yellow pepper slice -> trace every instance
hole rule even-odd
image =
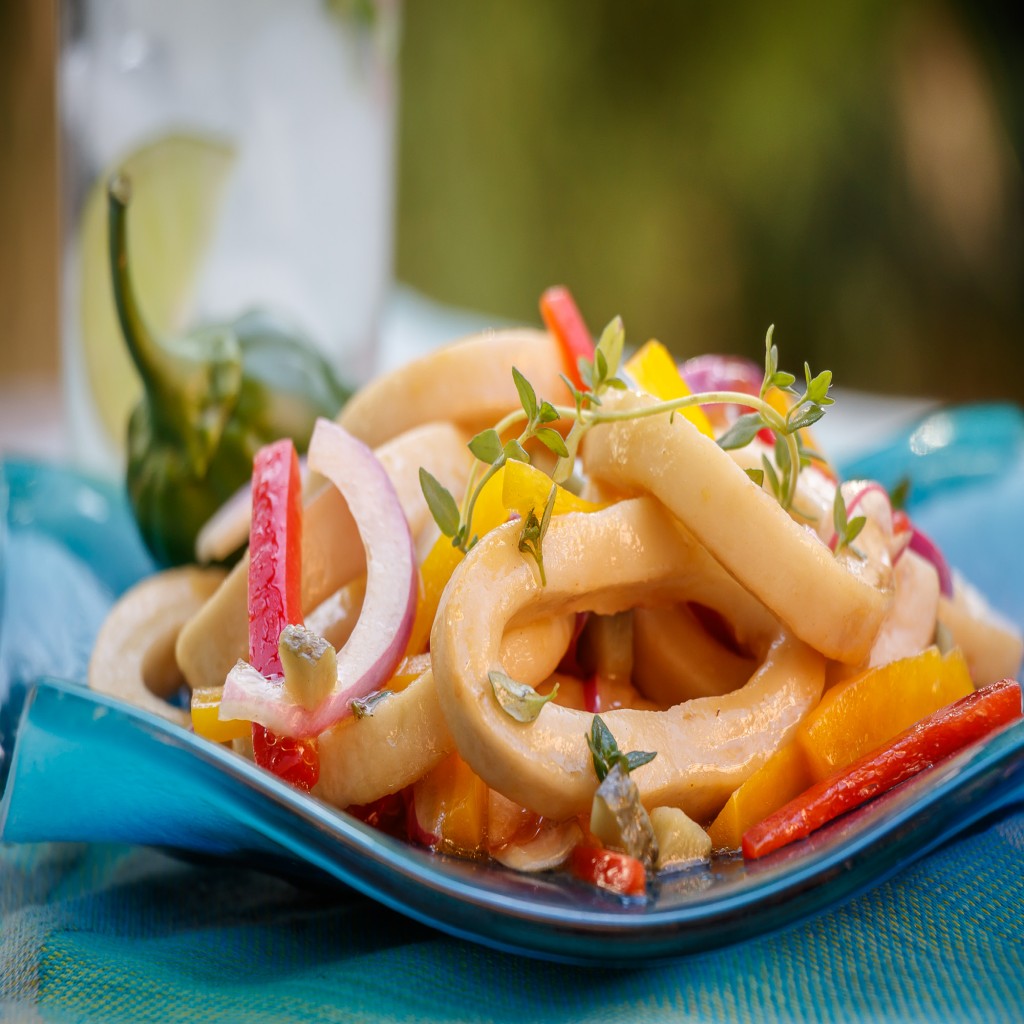
[[[251,722],[238,719],[221,721],[218,716],[221,701],[223,694],[223,687],[198,688],[192,691],[191,708],[191,719],[194,733],[215,742],[227,743],[233,740],[246,738],[251,735]]]
[[[963,653],[956,649],[943,657],[934,646],[917,655],[868,670],[832,687],[799,727],[793,739],[734,792],[708,830],[716,849],[738,849],[744,832],[812,785],[880,746],[927,715],[974,691]]]
[[[406,650],[406,657],[427,651],[431,629],[443,591],[456,567],[465,555],[452,544],[450,538],[443,535],[437,539],[420,566],[420,590],[414,624]],[[471,534],[482,536],[508,519],[508,511],[503,499],[503,483],[507,465],[498,469],[481,490],[474,505]]]
[[[650,340],[637,351],[623,366],[640,388],[659,400],[668,401],[678,398],[689,396],[692,392],[677,368],[676,362],[666,347],[656,340]],[[678,414],[684,416],[702,433],[714,438],[714,432],[707,417],[701,408],[697,406],[680,410]]]
[[[524,517],[533,509],[538,518],[546,505],[552,486],[552,478],[528,463],[512,461],[504,466],[502,501],[503,507]],[[576,511],[591,512],[607,507],[605,503],[595,503],[579,497],[563,487],[557,486],[552,516]]]
[[[478,855],[484,848],[487,836],[487,820],[489,788],[456,753],[452,753],[414,785],[413,798],[417,821],[421,829],[436,837],[438,850],[464,855]]]

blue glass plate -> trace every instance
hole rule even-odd
[[[1024,724],[1017,724],[813,835],[757,863],[725,858],[707,867],[663,875],[646,903],[622,901],[557,874],[526,876],[493,865],[446,858],[403,844],[279,782],[243,759],[172,724],[90,691],[82,685],[94,635],[115,596],[151,569],[119,490],[61,469],[24,462],[5,464],[6,512],[0,516],[0,556],[6,579],[0,611],[0,737],[4,749],[0,835],[6,841],[108,841],[155,845],[190,856],[235,858],[300,880],[344,882],[402,913],[459,936],[527,955],[576,962],[643,963],[701,952],[791,925],[884,880],[946,840],[1024,795]],[[937,413],[843,469],[847,475],[871,475],[890,486],[905,476],[912,480],[911,512],[969,578],[981,584],[1000,610],[1024,624],[1024,547],[1015,540],[1024,505],[1024,418],[1014,407],[982,406]]]

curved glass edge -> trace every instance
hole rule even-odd
[[[679,958],[788,927],[878,884],[958,832],[1022,795],[1024,788],[1024,722],[1008,730],[807,840],[758,863],[725,862],[724,879],[710,887],[665,884],[648,904],[623,904],[560,875],[531,878],[494,865],[481,865],[438,856],[382,835],[347,815],[299,793],[235,755],[158,718],[67,682],[47,680],[38,683],[25,709],[14,755],[20,765],[0,807],[0,836],[5,839],[82,839],[136,841],[203,852],[277,858],[265,868],[273,871],[282,856],[313,867],[404,914],[449,933],[507,951],[577,963],[637,963]],[[99,814],[89,795],[103,778],[80,767],[95,764],[114,741],[124,763],[107,767],[123,780],[130,764],[130,786],[107,793],[120,815]],[[43,809],[59,794],[69,804],[65,756],[80,768],[76,779],[93,831],[88,835],[72,820],[61,826]],[[161,777],[176,780],[151,821],[145,817]]]

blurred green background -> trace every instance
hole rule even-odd
[[[570,285],[593,331],[619,312],[634,343],[655,335],[681,355],[716,349],[759,356],[770,322],[787,368],[831,368],[840,386],[950,398],[1009,397],[1024,401],[1024,182],[1021,171],[1021,51],[1015,17],[1000,5],[924,2],[792,3],[575,0],[404,0],[397,268],[399,278],[438,299],[518,320],[538,322],[537,298],[549,283]]]

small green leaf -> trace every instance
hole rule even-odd
[[[547,702],[554,698],[558,690],[557,682],[548,695],[542,696],[532,687],[513,679],[503,672],[493,669],[487,674],[494,694],[503,711],[518,722],[529,723],[536,719]]]
[[[517,368],[513,367],[512,372],[515,385],[523,408],[530,422],[536,419],[538,412],[538,401],[533,387],[530,383]]]
[[[795,407],[791,412],[791,418],[787,418],[787,431],[791,432],[808,427],[819,421],[824,415],[824,409],[817,405],[812,405],[803,409]],[[797,413],[794,417],[792,413]]]
[[[503,447],[499,434],[491,427],[477,434],[469,443],[468,446],[473,455],[479,460],[488,464],[493,464],[503,453]]]
[[[765,475],[763,469],[747,468],[745,471],[749,478],[759,487],[763,486]]]
[[[530,463],[530,458],[528,454],[517,439],[511,439],[504,444],[503,453],[506,458],[510,460]]]
[[[542,516],[540,522],[540,540],[542,541],[546,534],[557,498],[558,488],[556,484],[553,484],[546,501]]]
[[[837,487],[835,492],[833,504],[833,525],[836,533],[841,540],[847,529],[847,512],[844,497],[842,493],[841,488]]]
[[[371,693],[362,698],[357,698],[350,701],[350,706],[355,718],[360,719],[372,716],[376,708],[385,700],[393,695],[393,691],[385,689]]]
[[[781,476],[786,478],[789,474],[792,467],[792,462],[788,445],[783,437],[777,435],[774,447],[775,463]]]
[[[845,546],[850,547],[855,539],[861,532],[866,524],[866,517],[862,516],[857,516],[847,524],[845,540]]]
[[[460,514],[457,502],[447,489],[431,474],[422,466],[419,471],[420,485],[429,509],[442,534],[455,539],[460,527]]]
[[[656,752],[645,752],[637,751],[624,754],[619,748],[612,734],[599,715],[594,715],[590,732],[586,737],[588,746],[591,752],[596,775],[602,783],[614,766],[618,765],[627,773],[650,762],[657,756]]]
[[[624,380],[619,377],[614,377],[605,382],[606,387],[610,387],[616,390],[628,390],[629,386]]]
[[[777,500],[781,500],[781,488],[779,478],[773,465],[766,455],[762,455],[762,466],[764,474],[768,481],[772,493]]]
[[[563,438],[555,429],[548,427],[544,427],[538,429],[535,433],[536,438],[543,443],[547,448],[560,457],[564,458],[568,457],[568,451]]]
[[[733,450],[745,447],[754,439],[761,428],[765,425],[759,413],[754,412],[740,416],[724,434],[717,439],[718,446],[724,450]]]
[[[602,381],[613,377],[617,374],[624,348],[625,336],[623,322],[620,316],[615,316],[604,329],[596,347],[596,352],[601,354],[605,369],[601,376]]]
[[[890,495],[890,503],[893,510],[902,510],[906,508],[911,488],[911,480],[909,476],[903,476],[892,489]]]
[[[547,423],[552,422],[558,419],[559,415],[557,411],[551,403],[544,400],[541,404],[538,416],[539,423]]]
[[[587,388],[592,389],[595,384],[595,379],[594,362],[583,356],[579,356],[577,360],[577,364],[580,376]]]
[[[619,752],[617,743],[600,716],[594,715],[591,731],[587,738],[587,742],[591,752],[596,775],[603,782],[615,762]]]
[[[639,751],[633,751],[626,754],[627,767],[627,771],[630,772],[654,760],[657,755],[657,752]]]
[[[595,370],[593,384],[595,387],[603,383],[606,379],[608,375],[608,365],[606,357],[601,349],[595,350],[594,364]]]

